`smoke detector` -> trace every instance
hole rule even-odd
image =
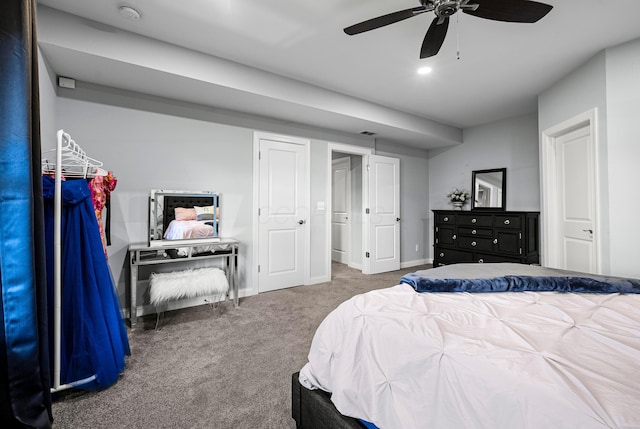
[[[141,16],[140,12],[135,9],[134,8],[129,6],[124,5],[119,7],[119,11],[122,16],[128,19],[136,21],[140,19],[142,17]]]

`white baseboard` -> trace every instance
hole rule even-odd
[[[323,275],[325,276],[321,276],[310,278],[309,281],[304,285],[310,285],[322,283],[331,281],[330,276],[328,275]]]
[[[349,267],[357,270],[362,271],[363,267],[362,264],[353,263],[349,263],[348,265]]]
[[[428,264],[432,264],[434,260],[430,259],[419,259],[421,260],[406,261],[401,263],[400,265],[401,269]]]

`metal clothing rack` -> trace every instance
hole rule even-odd
[[[62,304],[62,239],[61,235],[62,205],[62,176],[69,177],[81,177],[85,178],[98,175],[104,175],[108,173],[102,167],[103,163],[89,157],[71,137],[61,129],[57,131],[56,154],[56,159],[53,167],[45,158],[42,163],[42,172],[49,175],[54,174],[55,183],[54,192],[54,310],[53,318],[54,322],[54,353],[53,360],[54,366],[51,393],[76,387],[95,380],[95,375],[84,379],[61,384],[61,338]]]

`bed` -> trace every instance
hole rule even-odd
[[[217,237],[218,233],[219,209],[215,203],[213,197],[209,196],[196,197],[190,196],[172,196],[168,195],[164,197],[163,216],[163,238],[172,240]]]
[[[210,195],[197,196],[189,195],[165,195],[162,210],[162,224],[163,238],[167,240],[177,240],[210,239],[219,237],[219,221],[220,209],[217,203],[217,198]],[[210,245],[204,244],[196,247],[182,247],[166,252],[171,258],[186,257],[190,251],[194,254],[204,254],[221,250],[218,244]]]
[[[346,301],[329,314],[317,329],[309,354],[309,361],[292,379],[292,413],[299,429],[377,427],[381,429],[446,428],[640,428],[640,293],[640,280],[610,278],[525,265],[502,264],[457,264],[417,272],[403,277],[399,285],[358,295]]]

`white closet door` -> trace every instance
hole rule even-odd
[[[259,220],[259,291],[263,292],[304,284],[306,233],[308,212],[305,182],[306,170],[306,149],[304,145],[272,140],[262,138],[260,142]]]
[[[558,137],[556,143],[558,188],[559,232],[561,239],[561,250],[559,254],[559,267],[567,270],[596,273],[596,249],[594,244],[595,222],[595,209],[593,196],[595,191],[594,163],[591,155],[593,151],[589,127],[584,127]]]
[[[365,274],[372,274],[391,271],[400,269],[400,205],[399,201],[400,187],[400,170],[399,159],[369,154],[368,159],[368,213],[365,213],[368,234],[365,252]]]

